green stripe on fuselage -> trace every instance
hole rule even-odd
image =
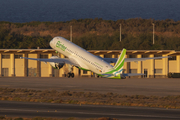
[[[90,70],[80,67],[78,67],[79,69],[87,71],[91,71]]]

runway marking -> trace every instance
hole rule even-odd
[[[29,111],[34,112],[32,111],[37,112],[42,112],[49,113],[47,112],[56,113],[69,113],[84,114],[90,114],[94,115],[92,114],[97,115],[110,115],[114,116],[112,115],[117,116],[122,116],[137,117],[143,117],[158,118],[162,118],[175,119],[179,118],[180,120],[180,117],[176,117],[166,116],[160,116],[146,115],[139,115],[125,114],[118,114],[106,113],[102,114],[104,113],[94,113],[90,112],[92,113],[80,112],[72,112],[68,110],[67,112],[65,111],[56,111],[58,110],[53,111],[49,111],[41,110],[37,111],[35,110],[31,110],[17,109],[4,109],[0,108],[0,110],[9,111],[20,111],[31,112]]]

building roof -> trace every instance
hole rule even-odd
[[[127,55],[130,54],[156,54],[171,55],[180,55],[180,51],[170,50],[127,50]],[[0,53],[53,53],[56,51],[53,49],[0,49]],[[121,50],[88,50],[90,53],[99,55],[100,54],[120,54],[121,52]]]

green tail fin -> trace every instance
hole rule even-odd
[[[114,67],[115,70],[122,73],[123,68],[124,64],[125,57],[126,53],[126,49],[123,49]]]

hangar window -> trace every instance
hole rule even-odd
[[[159,54],[155,54],[154,57],[161,57],[163,56]],[[155,59],[158,60],[162,60],[162,58],[158,58],[160,59]]]
[[[155,73],[162,73],[162,69],[155,69]]]
[[[129,58],[137,58],[137,55],[136,55],[132,54],[134,55],[129,55]]]
[[[10,55],[2,55],[2,59],[10,59]]]
[[[154,57],[161,57],[163,56],[159,54],[155,54]]]
[[[143,53],[142,58],[148,58],[150,56],[148,54],[144,54]]]
[[[18,55],[13,56],[16,58],[14,59],[21,59],[19,58],[24,56],[20,54]]]
[[[137,73],[137,69],[130,69],[130,73]]]
[[[48,55],[40,55],[40,58],[48,58]]]
[[[119,56],[118,55],[120,54],[114,54],[114,58],[118,58]]]
[[[83,74],[87,74],[87,71],[85,70],[83,70]]]
[[[106,54],[105,53],[104,58],[112,58],[112,54]]]
[[[169,60],[176,60],[176,56],[171,56],[172,57],[167,59]]]

